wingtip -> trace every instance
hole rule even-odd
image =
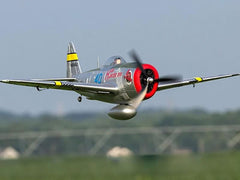
[[[9,83],[9,80],[1,80],[0,82],[5,83]]]
[[[237,74],[233,74],[233,76],[240,76],[240,73],[235,73]]]

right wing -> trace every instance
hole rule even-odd
[[[208,77],[198,77],[192,78],[194,79],[180,81],[167,83],[160,83],[158,86],[157,92],[158,91],[159,91],[167,89],[179,87],[193,84],[194,86],[196,83],[200,83],[214,80],[226,78],[237,76],[240,76],[240,74],[225,74],[227,75],[223,75]]]
[[[36,87],[37,89],[42,88],[48,89],[52,89],[69,90],[81,92],[90,92],[99,94],[106,93],[117,93],[119,90],[119,88],[115,86],[109,84],[104,86],[103,85],[93,84],[89,84],[77,82],[74,82],[75,79],[70,78],[68,81],[57,81],[58,80],[65,80],[67,79],[61,78],[57,78],[59,79],[42,79],[36,80],[38,79],[26,80],[1,80],[0,82],[10,84],[25,86]],[[55,81],[51,81],[54,80],[56,80]]]

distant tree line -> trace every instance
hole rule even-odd
[[[240,110],[221,112],[210,112],[202,109],[180,110],[171,111],[162,109],[156,109],[154,110],[148,110],[140,111],[135,118],[127,121],[120,121],[111,119],[105,114],[99,112],[71,113],[61,116],[50,114],[31,115],[27,114],[16,114],[4,111],[0,111],[0,133],[10,133],[34,131],[45,131],[54,130],[58,131],[70,129],[72,130],[89,129],[134,127],[163,127],[213,125],[240,125]],[[49,138],[43,141],[40,147],[34,153],[35,155],[58,154],[69,154],[73,153],[88,154],[89,149],[98,141],[99,137],[94,136],[90,139],[85,137],[59,137]],[[187,149],[193,152],[208,152],[224,150],[227,148],[226,143],[226,135],[217,133],[197,134],[183,134],[177,138],[174,147],[169,148],[166,152],[170,152],[171,148],[180,149]],[[149,135],[135,135],[129,136],[130,135],[122,136],[115,135],[109,139],[109,143],[100,149],[98,153],[103,154],[113,146],[115,145],[126,146],[136,153],[145,154],[157,153],[154,143],[154,138]],[[19,152],[23,152],[32,141],[7,140],[2,140],[0,143],[0,149],[9,145],[15,147]],[[144,142],[144,144],[140,144],[139,142]],[[240,148],[238,145],[236,149]]]

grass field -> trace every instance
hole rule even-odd
[[[203,179],[211,180],[215,179],[220,180],[240,179],[240,152],[230,152],[228,153],[205,154],[199,155],[190,155],[146,156],[134,157],[117,160],[112,160],[105,157],[98,156],[92,157],[72,157],[74,156],[63,157],[59,156],[55,157],[46,157],[24,158],[17,160],[0,161],[0,180],[59,180],[57,179],[66,180],[75,180],[79,179],[90,180],[138,180],[166,179],[175,180],[205,180]]]

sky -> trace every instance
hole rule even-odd
[[[164,0],[148,1],[135,0],[129,1],[125,0],[117,1],[112,0],[90,1],[73,0],[63,1],[53,0],[49,1],[43,0],[39,1],[25,0],[12,0],[1,2],[0,11],[1,28],[0,33],[0,79],[18,79],[66,77],[66,57],[68,41],[73,41],[77,50],[80,63],[83,70],[89,70],[97,67],[97,59],[98,55],[102,64],[109,56],[120,55],[128,61],[132,61],[128,54],[133,48],[137,51],[144,63],[150,63],[158,69],[159,75],[180,74],[186,79],[198,76],[209,76],[230,73],[240,73],[240,20],[240,1],[234,0],[206,0],[196,1],[182,0],[162,1]],[[152,108],[182,109],[203,108],[212,111],[225,111],[239,109],[240,77],[233,78],[199,84],[195,88],[189,86],[158,92],[150,99],[143,102],[139,109]],[[0,109],[11,111],[17,113],[26,113],[37,114],[46,112],[61,114],[72,112],[99,111],[106,112],[115,105],[96,101],[91,101],[84,98],[81,104],[77,102],[78,94],[74,92],[50,90],[39,92],[34,88],[0,84]]]

